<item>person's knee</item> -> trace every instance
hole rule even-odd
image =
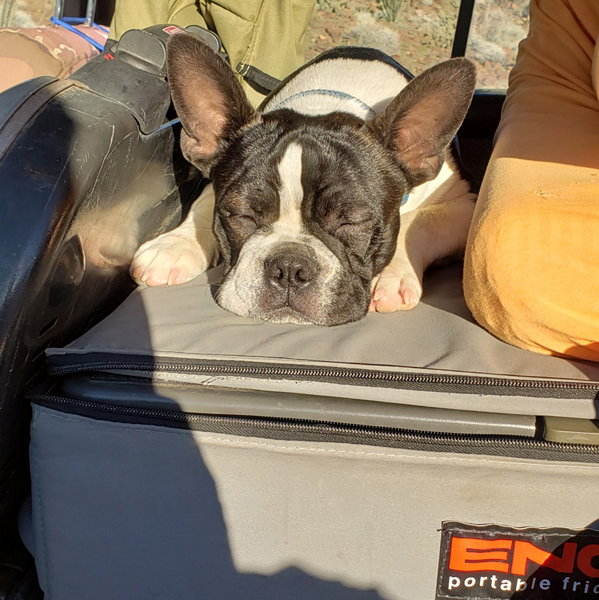
[[[487,174],[470,234],[465,263],[464,284],[467,303],[478,322],[501,339],[515,345],[540,352],[566,354],[599,361],[599,311],[596,306],[599,295],[599,279],[596,275],[599,258],[599,192],[599,172],[593,169],[499,157],[493,161]]]

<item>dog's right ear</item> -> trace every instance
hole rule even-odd
[[[182,124],[181,145],[184,156],[207,176],[217,155],[230,136],[243,126],[256,119],[257,113],[252,107],[229,65],[207,45],[194,36],[182,33],[173,35],[169,40],[167,47],[167,73],[174,105]]]

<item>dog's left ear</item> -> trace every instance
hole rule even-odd
[[[470,60],[463,58],[455,58],[439,64],[427,70],[411,81],[389,105],[385,110],[370,122],[369,126],[387,148],[394,152],[404,168],[410,183],[413,187],[435,178],[443,165],[445,151],[464,119],[471,102],[476,83],[476,68]]]
[[[174,105],[183,127],[181,145],[185,157],[196,166],[207,176],[216,156],[223,145],[239,128],[256,118],[256,114],[230,66],[206,44],[192,35],[182,33],[171,36],[167,46],[167,68],[169,84]]]

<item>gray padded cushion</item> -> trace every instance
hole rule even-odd
[[[599,380],[599,365],[540,355],[513,347],[496,339],[475,323],[464,302],[461,283],[461,265],[456,264],[430,270],[425,279],[423,301],[414,310],[389,314],[369,314],[361,321],[331,328],[269,323],[236,316],[223,310],[215,303],[212,294],[216,286],[207,282],[219,280],[217,268],[182,286],[138,289],[105,320],[67,347],[66,351],[130,353],[159,356],[212,357],[243,357],[274,362],[285,359],[297,362],[395,366],[411,368],[430,368],[446,372]],[[49,350],[49,354],[62,354],[66,350]]]

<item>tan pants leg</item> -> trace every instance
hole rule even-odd
[[[531,33],[520,47],[517,63],[510,77],[510,85],[494,150],[478,199],[465,259],[464,284],[467,302],[478,322],[498,337],[514,345],[546,354],[561,354],[599,362],[599,102],[592,82],[593,60],[599,28],[599,3],[595,0],[531,0]]]

